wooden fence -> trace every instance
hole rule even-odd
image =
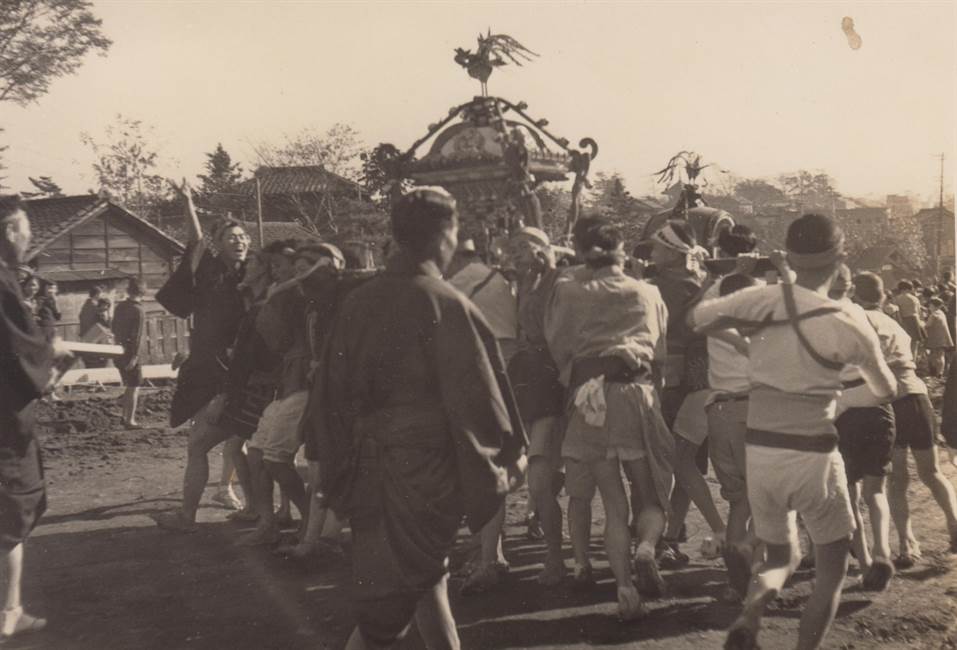
[[[148,311],[146,319],[146,327],[141,344],[139,357],[141,364],[169,364],[178,353],[189,354],[189,331],[187,321],[178,318],[164,311]],[[56,325],[57,332],[64,340],[80,341],[78,322],[61,322]]]

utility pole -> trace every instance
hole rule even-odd
[[[256,177],[256,190],[257,212],[257,224],[259,244],[261,250],[264,246],[264,233],[262,207],[262,195],[260,178]]]
[[[943,230],[943,224],[945,220],[944,207],[944,166],[945,154],[942,152],[939,157],[940,161],[939,201],[938,208],[938,216],[937,231],[935,243],[935,268],[936,274],[939,278],[941,274],[941,246]]]

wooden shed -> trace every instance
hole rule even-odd
[[[147,330],[142,351],[144,359],[152,363],[168,362],[177,351],[186,351],[188,338],[186,323],[170,315],[152,300],[152,295],[167,279],[184,251],[182,244],[108,197],[95,195],[81,195],[64,197],[27,200],[25,206],[33,234],[31,246],[26,255],[27,262],[42,278],[56,281],[59,287],[58,303],[62,316],[57,329],[66,340],[79,340],[78,315],[91,287],[101,284],[106,290],[106,295],[114,302],[125,297],[125,280],[134,276],[146,281],[148,289],[144,303],[147,313]]]

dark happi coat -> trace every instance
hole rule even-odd
[[[190,419],[216,395],[224,390],[229,356],[228,352],[235,340],[245,308],[238,286],[243,276],[243,266],[231,268],[217,255],[207,251],[202,256],[195,273],[191,273],[190,252],[188,249],[181,264],[155,296],[158,303],[179,318],[192,317],[189,358],[179,370],[177,385],[171,408],[171,425],[175,427]]]
[[[46,499],[38,446],[34,436],[35,400],[41,396],[51,376],[53,353],[47,338],[24,303],[15,272],[0,260],[0,550],[8,550],[26,538],[46,508]]]
[[[352,519],[353,529],[376,527],[384,521],[387,543],[400,565],[399,571],[407,585],[425,585],[439,578],[464,513],[471,529],[475,532],[496,513],[508,488],[505,466],[517,459],[526,440],[494,335],[475,305],[443,280],[435,263],[418,263],[401,253],[392,257],[385,273],[354,290],[341,306],[313,386],[318,407],[312,410],[323,492],[331,509]]]

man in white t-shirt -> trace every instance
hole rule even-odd
[[[715,331],[707,340],[709,359],[709,384],[712,389],[705,408],[708,423],[709,453],[715,472],[721,486],[721,496],[730,503],[723,554],[728,574],[729,589],[726,599],[738,600],[744,597],[749,582],[753,551],[748,529],[750,513],[747,497],[745,455],[745,443],[750,386],[748,348],[749,341],[735,330]],[[721,279],[714,287],[713,297],[726,296],[759,284],[757,280],[749,275],[731,274]]]
[[[752,577],[742,613],[729,630],[725,648],[754,648],[764,607],[777,596],[799,561],[796,515],[800,513],[815,547],[816,581],[799,626],[798,648],[818,648],[834,617],[846,571],[849,542],[855,525],[849,501],[847,483],[834,423],[839,408],[872,404],[895,395],[896,380],[883,359],[875,331],[864,329],[826,294],[845,255],[843,233],[828,217],[810,214],[797,219],[789,227],[786,240],[787,262],[781,254],[772,255],[782,275],[783,284],[751,288],[697,305],[688,316],[689,325],[700,332],[734,327],[750,335],[749,366],[751,389],[747,421],[746,447],[747,488],[756,535],[767,544],[767,559]],[[859,366],[865,385],[842,393],[840,370],[847,365]],[[797,272],[793,285],[789,265]]]

